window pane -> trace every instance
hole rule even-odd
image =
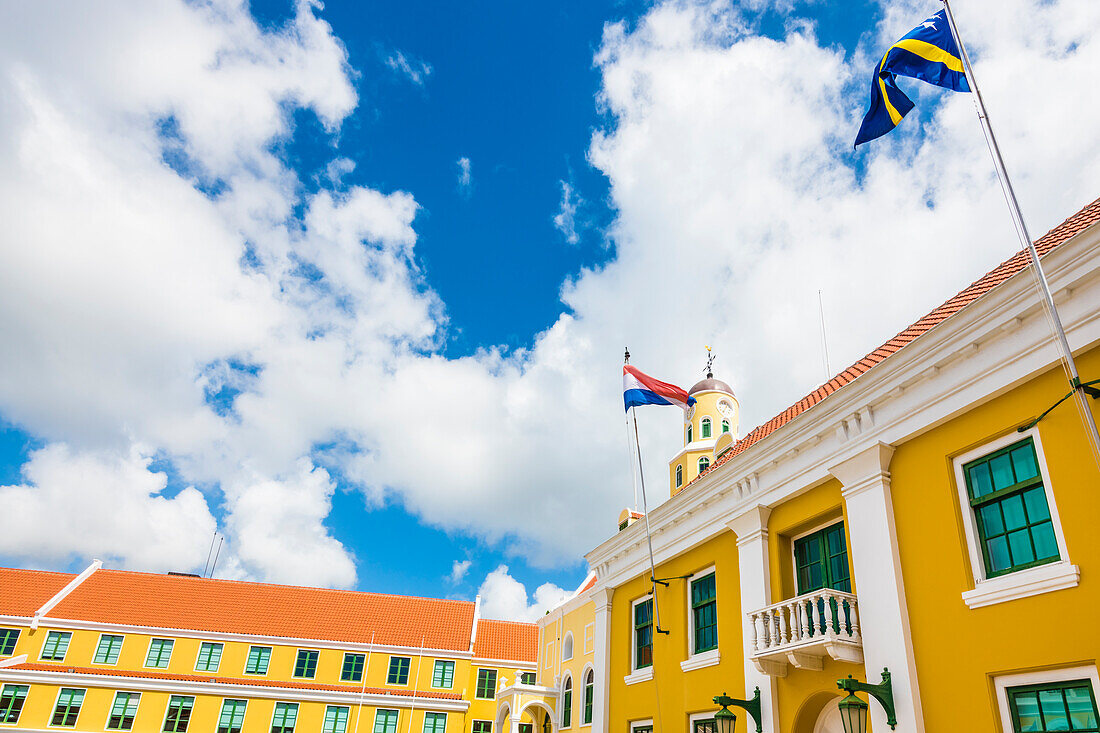
[[[1013,532],[1008,535],[1011,555],[1014,565],[1020,565],[1033,562],[1035,558],[1031,545],[1030,534],[1027,529],[1017,531]]]
[[[317,650],[299,650],[298,653],[294,673],[294,677],[309,678],[313,678],[316,673],[318,654]]]
[[[1065,690],[1066,701],[1073,730],[1085,730],[1098,727],[1096,712],[1089,689],[1085,687],[1076,687]]]
[[[1008,543],[1005,535],[991,539],[987,545],[992,572],[997,572],[1009,568],[1011,564],[1008,549]]]
[[[271,651],[271,647],[254,647],[250,648],[248,659],[246,665],[245,672],[251,674],[267,674]]]
[[[327,706],[323,724],[322,733],[345,733],[347,725],[347,721],[349,712],[349,708],[344,706]]]
[[[1006,528],[1010,531],[1026,526],[1026,515],[1024,511],[1022,495],[1016,494],[1003,500],[1001,503]]]
[[[365,662],[365,655],[361,654],[346,653],[344,656],[343,665],[341,673],[341,679],[345,681],[361,681]]]
[[[1045,491],[1041,486],[1027,491],[1023,495],[1027,513],[1028,520],[1033,523],[1039,522],[1049,518],[1049,513]]]
[[[1017,719],[1022,733],[1025,733],[1043,730],[1041,719],[1039,713],[1039,707],[1036,693],[1022,693],[1015,696]]]
[[[999,501],[981,507],[979,511],[980,515],[983,533],[987,537],[995,536],[1005,533]]]
[[[7,723],[17,723],[30,686],[22,685],[12,685],[8,684],[3,686],[2,693],[0,693],[0,722]]]
[[[1041,560],[1053,558],[1057,558],[1059,553],[1052,523],[1048,521],[1033,527],[1031,529],[1036,558]]]
[[[999,490],[1009,487],[1016,483],[1013,471],[1011,457],[1007,454],[1002,454],[989,461],[990,470],[992,474],[994,489]]]
[[[986,462],[981,463],[970,467],[967,472],[970,489],[972,498],[980,498],[987,494],[992,493],[993,489],[992,479],[989,472],[989,468]]]
[[[1034,447],[1030,442],[1015,449],[1011,452],[1012,462],[1016,476],[1016,481],[1020,482],[1037,477],[1039,474],[1035,458]]]
[[[1061,690],[1040,690],[1039,695],[1039,702],[1047,731],[1064,731],[1069,730],[1068,718],[1066,714],[1064,699]]]

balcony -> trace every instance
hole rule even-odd
[[[856,595],[830,589],[822,589],[792,598],[748,614],[752,623],[752,661],[759,671],[767,675],[782,677],[786,675],[788,663],[799,669],[822,670],[825,656],[835,660],[857,664],[863,663],[862,643],[859,631],[858,604]]]

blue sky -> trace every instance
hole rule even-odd
[[[1,114],[0,191],[11,190],[0,280],[1,335],[16,356],[0,372],[0,498],[26,523],[60,514],[54,533],[11,534],[0,550],[2,563],[76,569],[96,555],[117,566],[159,571],[201,568],[213,528],[225,534],[224,575],[437,596],[521,593],[496,605],[498,615],[529,616],[556,593],[584,579],[583,553],[607,536],[631,493],[618,393],[622,345],[653,375],[688,386],[701,370],[703,343],[715,345],[719,371],[742,397],[742,434],[821,382],[816,291],[823,289],[834,371],[873,348],[1014,251],[969,100],[906,84],[919,107],[893,137],[854,153],[849,146],[862,112],[870,57],[938,6],[936,2],[473,2],[271,2],[193,4],[162,0],[133,14],[120,2],[51,19],[25,7],[0,59],[0,91],[18,102]],[[1038,44],[976,7],[966,16],[994,108],[1005,112],[1004,146],[1040,232],[1089,200],[1095,144],[1069,151],[1056,140],[1079,138],[1099,112],[1086,100],[1060,110],[1061,88],[1032,84],[1025,105],[1011,69],[1026,55],[1069,88],[1097,51],[1089,25],[1064,22],[1083,0],[1011,0],[1047,33]],[[642,421],[643,445],[656,502],[679,429],[674,415],[653,410]],[[99,516],[116,499],[124,509]]]

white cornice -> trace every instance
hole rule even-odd
[[[724,523],[754,504],[773,506],[832,478],[828,470],[879,442],[896,446],[1057,366],[1058,355],[1030,273],[1023,270],[890,357],[886,366],[878,366],[725,463],[708,471],[675,496],[649,512],[656,562],[664,562],[727,530]],[[1052,251],[1043,260],[1072,349],[1079,351],[1100,342],[1100,246],[1100,225],[1094,225]],[[632,527],[608,539],[585,556],[599,578],[598,587],[614,587],[646,571],[645,533]],[[1034,416],[1021,414],[1021,421]]]

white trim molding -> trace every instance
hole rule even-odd
[[[716,565],[713,564],[687,577],[686,588],[686,600],[688,636],[687,659],[681,662],[682,671],[688,671],[718,664],[720,660],[718,645],[714,649],[698,653],[693,652],[695,645],[695,622],[692,604],[692,586],[695,581],[708,575],[715,574],[715,602],[717,611],[717,580]]]
[[[707,667],[716,665],[720,663],[720,656],[719,649],[715,648],[706,652],[695,654],[680,663],[682,671],[686,672]]]
[[[1080,572],[1079,567],[1064,561],[1059,561],[1019,571],[981,582],[975,589],[962,593],[962,598],[968,607],[973,609],[1036,595],[1075,587],[1079,584]]]
[[[30,623],[30,628],[33,630],[37,628],[41,619],[51,610],[96,571],[102,567],[102,563],[99,559],[94,559],[91,564],[38,609],[36,611]]]
[[[1024,686],[1066,682],[1084,679],[1091,682],[1094,699],[1100,696],[1100,676],[1095,665],[1074,667],[994,676],[994,682],[998,708],[1003,730],[1009,732],[1014,730],[1007,691],[1011,688]]]
[[[628,675],[624,676],[624,683],[629,686],[643,682],[650,681],[653,679],[653,670],[652,665],[650,666],[636,671]]]

